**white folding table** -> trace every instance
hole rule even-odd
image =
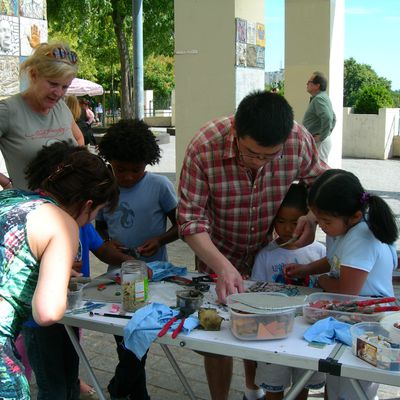
[[[169,346],[177,346],[197,351],[229,356],[287,366],[301,368],[305,370],[301,377],[292,387],[286,395],[284,399],[291,400],[295,399],[309,379],[317,371],[350,379],[361,400],[368,400],[358,381],[363,380],[396,386],[400,386],[400,372],[393,372],[379,369],[355,357],[348,346],[340,344],[327,345],[322,348],[310,346],[303,338],[303,334],[310,325],[305,322],[302,317],[296,317],[293,330],[286,339],[258,341],[243,341],[234,337],[230,330],[228,321],[222,321],[221,331],[207,331],[195,329],[189,335],[179,334],[176,339],[172,339],[170,333],[155,341],[160,344],[173,368],[177,374],[189,396],[192,400],[196,398],[189,384],[170,351]],[[120,318],[110,318],[96,315],[91,317],[88,313],[68,313],[60,322],[65,325],[66,329],[77,352],[87,370],[100,399],[106,399],[86,357],[71,327],[77,327],[109,334],[123,336],[123,329],[129,320]],[[176,298],[175,291],[183,287],[170,283],[161,282],[150,284],[150,300],[171,306],[175,305]],[[212,287],[211,294],[206,295],[205,302],[214,300],[215,294]],[[109,312],[112,304],[107,304],[97,312]]]
[[[223,321],[220,331],[213,331],[193,330],[189,335],[179,334],[175,340],[168,334],[161,338],[157,338],[156,342],[160,344],[191,399],[196,398],[188,383],[167,346],[177,346],[198,351],[284,365],[301,368],[307,370],[299,382],[294,385],[286,398],[294,399],[304,385],[311,377],[313,373],[320,370],[321,359],[333,359],[341,345],[331,345],[320,348],[310,346],[303,338],[303,334],[309,325],[305,323],[301,317],[296,317],[293,330],[287,339],[266,341],[245,341],[239,340],[233,336],[230,330],[228,321]],[[123,328],[128,323],[128,319],[112,318],[95,315],[91,317],[88,313],[65,314],[61,321],[65,326],[73,344],[78,354],[86,368],[101,399],[105,398],[87,359],[71,328],[73,326],[105,333],[123,336]],[[150,300],[160,302],[172,306],[176,300],[175,291],[181,288],[173,283],[150,283]],[[109,312],[112,305],[106,304],[104,308],[96,311],[101,312]]]

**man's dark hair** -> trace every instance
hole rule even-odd
[[[313,74],[314,77],[312,81],[315,84],[319,84],[320,86],[320,91],[326,91],[327,87],[327,79],[323,73],[318,71],[315,71]]]
[[[131,162],[137,164],[143,163],[147,165],[155,165],[160,161],[161,155],[159,146],[155,137],[148,125],[141,120],[135,119],[123,119],[110,126],[98,146],[100,155],[109,161],[114,161]]]
[[[293,127],[293,110],[285,98],[278,94],[265,91],[256,91],[249,94],[241,101],[235,114],[235,127],[238,138],[248,136],[255,140],[261,146],[275,146],[285,142],[289,135]]]

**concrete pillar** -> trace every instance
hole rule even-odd
[[[175,0],[175,78],[176,90],[175,97],[176,111],[175,115],[176,127],[176,170],[179,175],[186,147],[191,139],[201,126],[211,119],[234,113],[240,94],[237,85],[237,68],[235,64],[235,17],[254,22],[264,23],[264,0]],[[264,70],[259,69],[263,76],[261,84],[253,75],[255,86],[250,89],[264,88]],[[238,83],[249,82],[248,78]]]
[[[343,102],[344,36],[344,0],[285,0],[285,96],[294,109],[296,121],[301,122],[309,100],[309,95],[306,91],[306,83],[313,71],[321,71],[327,76],[329,84],[328,91],[337,119],[336,127],[332,133],[333,144],[329,159],[330,167],[341,167],[342,148]]]

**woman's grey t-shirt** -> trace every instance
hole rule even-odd
[[[23,99],[21,93],[0,101],[0,149],[3,155],[9,176],[13,181],[13,186],[17,188],[27,189],[24,171],[27,165],[45,145],[49,145],[57,141],[70,140],[77,145],[71,129],[73,118],[69,109],[62,99],[45,115],[34,112]]]

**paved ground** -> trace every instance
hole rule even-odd
[[[342,168],[350,170],[358,176],[367,190],[382,195],[391,206],[396,216],[400,219],[400,160],[374,160],[344,159]],[[188,398],[185,394],[181,384],[159,345],[153,345],[150,350],[146,369],[148,380],[148,387],[152,400],[176,400]],[[112,376],[116,362],[116,355],[113,336],[89,331],[84,331],[83,345],[101,385],[105,389]],[[192,386],[199,399],[210,399],[202,362],[202,357],[193,352],[174,347],[172,350],[179,364]],[[175,183],[175,137],[171,137],[170,143],[162,145],[163,157],[159,166],[150,169],[154,171],[165,174]],[[185,243],[180,240],[168,246],[170,261],[176,265],[184,265],[192,269],[194,264],[194,258],[192,252]],[[244,381],[242,364],[240,360],[235,360],[233,381],[231,386],[230,399],[235,400],[242,399]],[[400,392],[398,388],[381,385],[379,392],[379,399],[400,399]],[[94,276],[104,272],[104,266],[93,257],[91,261],[92,275]],[[323,399],[323,393],[320,391],[310,392],[310,398]],[[319,232],[318,239],[323,240],[323,235]],[[81,376],[86,377],[83,367]],[[32,388],[35,394],[35,387],[33,383]],[[400,241],[397,246],[400,250]]]

